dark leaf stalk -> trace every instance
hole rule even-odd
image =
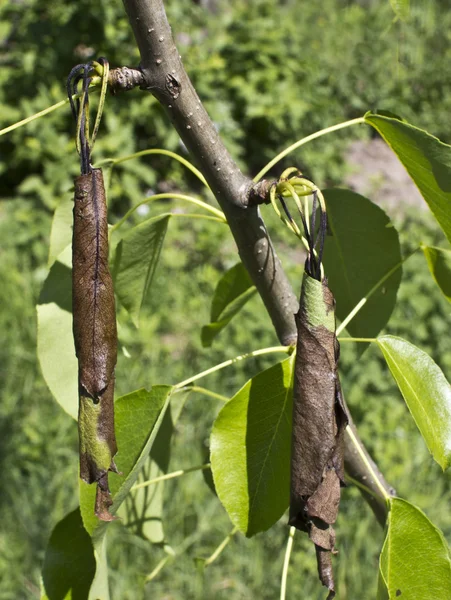
[[[75,91],[79,81],[83,81],[83,95],[78,105],[71,104],[77,123],[77,146],[80,156],[82,174],[75,178],[74,217],[72,248],[73,260],[72,283],[73,332],[79,367],[78,383],[79,391],[79,426],[80,476],[86,483],[97,483],[95,513],[101,519],[107,521],[114,519],[108,510],[112,503],[108,482],[108,471],[117,472],[114,460],[117,449],[114,428],[114,372],[117,356],[117,335],[113,284],[108,264],[108,232],[106,199],[102,171],[91,167],[90,156],[95,136],[89,140],[89,112],[88,93],[90,64],[77,66],[71,73],[68,82],[69,98]],[[99,119],[99,115],[94,128],[95,134]]]

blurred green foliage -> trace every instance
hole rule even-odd
[[[388,1],[325,0],[321,3],[263,0],[219,2],[212,13],[191,2],[168,1],[168,12],[184,62],[226,143],[243,168],[252,175],[287,144],[318,129],[360,115],[370,108],[389,108],[445,140],[451,142],[451,85],[443,73],[451,54],[451,0],[416,0],[407,23],[394,23]],[[69,195],[78,166],[69,111],[62,109],[0,139],[0,336],[0,463],[2,470],[0,548],[0,600],[39,598],[39,573],[50,528],[77,504],[77,440],[75,423],[54,403],[40,376],[35,355],[35,304],[45,275],[51,214],[61,199]],[[220,275],[236,262],[236,250],[226,227],[202,222],[187,226],[173,220],[139,331],[123,311],[119,316],[122,348],[117,369],[118,394],[156,383],[174,383],[233,355],[278,343],[260,300],[254,297],[207,351],[200,344],[200,328],[209,321],[210,299]],[[226,514],[197,472],[167,483],[165,531],[174,549],[184,542],[186,550],[144,588],[144,578],[164,555],[164,551],[132,535],[118,522],[111,527],[109,556],[114,600],[145,598],[168,599],[278,597],[287,526],[284,521],[249,541],[238,535],[223,555],[204,574],[196,572],[193,557],[209,555],[232,528]],[[23,0],[0,5],[0,129],[64,98],[64,80],[74,64],[104,54],[112,66],[138,63],[137,52],[121,2]],[[342,350],[343,387],[362,436],[388,479],[402,495],[419,505],[451,540],[450,474],[443,475],[428,453],[377,349],[370,347],[359,361],[348,343]],[[430,276],[420,252],[406,263],[398,305],[386,331],[410,340],[431,354],[447,375],[451,374],[451,342],[447,330],[451,311]],[[156,147],[185,152],[163,112],[151,96],[135,91],[109,99],[94,156],[96,160]],[[337,530],[340,553],[335,562],[340,598],[374,598],[378,555],[384,534],[354,488],[346,489]],[[152,190],[196,189],[197,181],[167,158],[155,157],[123,163],[114,173],[110,190],[113,219]],[[202,463],[210,426],[220,407],[212,399],[196,394],[191,397],[178,423],[171,468],[177,469]],[[321,139],[288,161],[300,164],[320,185],[341,180],[346,141],[368,134],[361,128]],[[289,580],[288,597],[321,598],[325,595],[316,580],[316,563],[307,539],[297,535]],[[274,362],[274,357],[259,357],[213,375],[199,383],[226,395],[234,394],[250,376]],[[436,226],[420,215],[398,221],[405,253],[419,243],[442,244]],[[276,236],[277,248],[297,291],[300,286],[299,255],[294,241]],[[270,230],[277,229],[277,220],[268,214]]]

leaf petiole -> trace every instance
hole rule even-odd
[[[203,566],[206,567],[213,563],[219,556],[223,551],[233,537],[238,531],[238,527],[235,526],[225,538],[213,553],[212,553],[210,557],[205,560]]]
[[[168,156],[176,160],[182,164],[187,168],[210,190],[208,183],[202,173],[193,165],[187,160],[181,156],[173,152],[162,149],[149,149],[141,151],[126,156],[115,159],[105,159],[105,161],[113,162],[114,166],[130,160],[144,156],[151,155],[161,155]],[[104,161],[100,161],[98,166],[102,165]]]
[[[288,147],[280,153],[274,158],[254,177],[253,181],[258,182],[270,169],[287,155],[305,144],[322,136],[357,124],[361,124],[365,123],[364,117],[360,117],[323,129],[301,139]]]
[[[223,362],[213,367],[191,377],[175,385],[175,389],[182,388],[199,379],[231,365],[244,359],[272,353],[282,353],[289,354],[293,348],[292,346],[276,346],[258,350],[238,356]]]
[[[292,549],[293,547],[294,537],[296,530],[295,526],[291,526],[289,532],[283,566],[282,576],[281,581],[281,585],[280,600],[285,600],[286,596],[286,591],[288,574],[288,570]]]
[[[140,206],[159,200],[167,199],[182,200],[196,205],[212,213],[216,218],[216,220],[226,223],[225,215],[221,211],[198,199],[187,195],[175,193],[162,193],[160,194],[156,194],[145,199],[139,202],[135,205],[115,224],[110,228],[110,234],[119,228]]]
[[[361,299],[348,315],[337,328],[336,333],[337,338],[339,335],[347,326],[371,297],[388,278],[394,273],[412,256],[420,249],[420,245],[416,248],[398,263],[387,272],[371,289],[364,298]],[[367,341],[373,341],[372,339]]]
[[[29,123],[50,113],[55,111],[69,103],[69,98],[67,98],[41,111],[30,116],[7,127],[1,130],[0,131],[0,136],[4,135]],[[82,97],[82,93],[72,95],[72,99],[75,100]],[[96,90],[92,90],[91,94],[92,93]],[[93,85],[93,82],[90,83]]]
[[[193,467],[186,469],[182,469],[148,480],[134,485],[129,491],[134,491],[139,489],[153,485],[159,482],[179,477],[188,473],[200,470],[205,470],[210,468],[210,462],[202,465]]]

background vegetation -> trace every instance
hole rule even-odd
[[[362,114],[369,108],[391,109],[450,143],[451,86],[445,75],[451,52],[451,1],[413,0],[410,21],[395,24],[388,1],[326,0],[320,2],[253,0],[216,3],[208,10],[189,1],[170,0],[167,10],[186,66],[230,150],[246,172],[253,173],[288,143],[320,128]],[[39,373],[35,350],[36,334],[35,304],[46,273],[51,216],[58,203],[69,196],[78,166],[69,111],[64,109],[0,139],[0,381],[0,465],[2,476],[0,495],[0,600],[39,598],[39,574],[48,535],[56,522],[77,505],[77,437],[75,424],[53,401]],[[139,331],[124,313],[120,315],[120,340],[127,352],[120,352],[117,374],[118,394],[156,383],[175,383],[226,358],[277,342],[260,300],[255,297],[208,351],[201,348],[199,328],[209,320],[210,297],[221,274],[238,260],[228,229],[202,222],[190,226],[173,223]],[[166,538],[174,549],[189,537],[188,549],[145,587],[144,580],[164,555],[162,549],[128,533],[119,522],[113,526],[110,559],[113,599],[157,598],[161,599],[277,597],[287,529],[286,520],[250,541],[237,535],[228,550],[202,575],[196,571],[194,557],[209,555],[232,527],[226,515],[198,472],[166,484]],[[108,56],[111,65],[136,64],[137,52],[121,2],[23,0],[0,7],[0,129],[63,98],[65,78],[73,64],[100,55]],[[419,505],[451,541],[450,479],[432,460],[377,350],[370,348],[358,362],[352,347],[345,347],[342,358],[343,387],[362,436],[386,476],[403,496]],[[387,331],[405,337],[429,353],[449,376],[451,372],[450,308],[430,278],[423,256],[416,255],[406,263],[398,304]],[[337,530],[340,552],[336,565],[340,598],[374,598],[378,559],[383,533],[355,489],[346,489]],[[153,97],[137,92],[109,99],[96,149],[95,159],[124,155],[152,146],[183,152],[178,139]],[[130,206],[154,191],[196,189],[196,182],[163,156],[123,163],[114,173],[109,195],[113,222]],[[219,406],[213,399],[193,393],[179,421],[171,465],[175,469],[204,463],[204,441]],[[322,186],[341,182],[348,166],[343,158],[347,142],[357,134],[354,130],[314,143],[289,162],[296,162]],[[289,597],[321,598],[325,595],[316,581],[316,561],[307,540],[297,537],[289,582]],[[204,385],[230,396],[251,376],[275,360],[263,356],[214,375]],[[408,210],[396,215],[405,250],[420,241],[441,244],[437,226]],[[275,219],[267,218],[285,267],[297,283],[302,259],[293,240],[278,237]]]

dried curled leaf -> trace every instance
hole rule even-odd
[[[348,419],[341,397],[337,366],[339,347],[335,334],[335,301],[326,280],[318,281],[305,272],[303,281],[299,311],[296,316],[298,335],[293,397],[293,427],[291,469],[290,524],[308,533],[316,547],[319,575],[322,582],[330,591],[329,598],[333,598],[335,594],[331,560],[331,553],[335,552],[335,533],[331,526],[337,518],[340,498],[340,486],[344,484],[343,435]]]
[[[108,235],[106,202],[102,171],[94,168],[90,173],[75,178],[72,290],[73,312],[73,329],[76,353],[79,366],[79,427],[80,449],[80,477],[88,483],[97,482],[96,515],[104,521],[114,518],[107,512],[111,503],[107,475],[109,470],[116,471],[113,458],[117,450],[114,428],[114,372],[117,356],[117,338],[113,284],[108,265]]]

